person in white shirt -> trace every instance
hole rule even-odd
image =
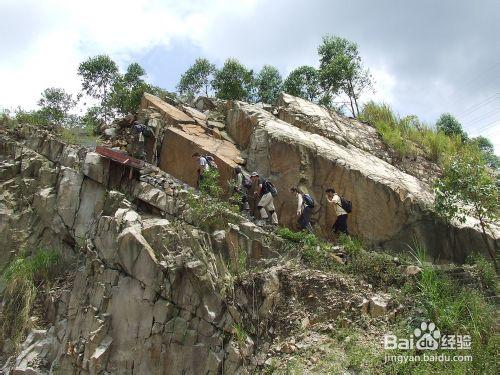
[[[289,190],[296,195],[297,199],[297,212],[298,222],[301,230],[305,229],[312,233],[313,231],[312,227],[310,223],[310,219],[314,205],[313,199],[309,197],[305,197],[305,194],[297,187],[293,187]]]
[[[208,162],[205,157],[196,152],[191,156],[196,159],[199,166],[197,170],[198,178],[198,188],[200,185],[200,183],[203,179],[204,178],[203,174],[207,171],[209,170],[209,166]]]
[[[335,222],[332,227],[332,230],[336,233],[342,233],[349,234],[347,224],[348,215],[346,211],[342,207],[341,197],[337,194],[333,188],[330,188],[325,191],[327,196],[327,202],[334,205],[337,218]]]

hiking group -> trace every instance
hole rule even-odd
[[[261,178],[257,172],[252,172],[249,177],[243,173],[242,169],[239,166],[235,168],[234,185],[234,191],[240,198],[239,205],[259,225],[270,224],[268,225],[278,226],[278,218],[274,203],[274,199],[278,193],[276,188],[269,179]],[[337,194],[333,188],[329,188],[325,190],[327,205],[333,205],[336,219],[332,227],[333,233],[342,233],[349,234],[347,226],[348,214],[352,211],[352,206],[351,202]],[[309,194],[305,193],[298,187],[292,187],[289,192],[296,197],[297,207],[296,212],[298,225],[300,230],[306,230],[312,233],[313,229],[311,219],[315,205],[313,197]],[[204,178],[206,172],[212,169],[218,169],[213,157],[209,155],[201,155],[197,152],[192,155],[196,160],[198,165],[197,173],[198,189]],[[256,218],[260,215],[260,219]]]

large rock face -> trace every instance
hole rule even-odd
[[[227,230],[203,231],[193,217],[184,186],[166,173],[155,179],[149,170],[139,180],[125,178],[117,185],[113,178],[118,167],[96,154],[82,150],[72,150],[46,133],[32,135],[24,144],[11,141],[0,150],[0,240],[11,245],[0,250],[0,260],[3,266],[11,260],[14,241],[23,238],[33,253],[39,247],[54,249],[67,261],[75,262],[78,253],[82,261],[69,278],[55,300],[48,301],[46,321],[50,328],[31,332],[18,355],[10,358],[2,369],[2,373],[33,373],[96,374],[109,373],[132,374],[195,374],[244,373],[256,348],[250,338],[240,343],[234,337],[234,326],[242,324],[242,315],[229,300],[229,292],[234,293],[234,281],[228,269],[241,267],[241,258],[248,263],[257,262],[263,257],[275,257],[281,240],[257,227],[242,217],[230,212],[225,213],[224,223],[233,222]],[[245,291],[240,291],[238,306],[249,311],[260,306]],[[123,192],[108,190],[108,186],[118,186]],[[265,311],[260,318],[269,318],[270,311]],[[138,204],[133,204],[125,198],[125,193]],[[272,310],[273,304],[266,300],[265,305]]]
[[[467,253],[476,249],[486,249],[473,220],[465,225],[457,225],[453,227],[437,222],[431,210],[433,196],[426,184],[369,152],[373,148],[377,148],[378,138],[374,140],[375,134],[373,129],[360,131],[350,129],[344,121],[339,123],[332,120],[327,111],[311,103],[285,95],[279,100],[281,117],[290,122],[286,122],[255,106],[241,102],[234,102],[228,112],[228,132],[248,154],[247,168],[271,179],[281,192],[275,201],[281,225],[294,227],[296,220],[296,200],[289,190],[293,186],[300,186],[312,194],[317,204],[314,210],[316,221],[326,235],[335,219],[334,208],[327,204],[324,191],[329,187],[334,187],[339,193],[352,201],[354,210],[349,216],[349,228],[352,233],[360,236],[370,244],[403,251],[416,240],[423,244],[441,260],[463,261]],[[493,236],[498,241],[499,234],[497,230]]]
[[[217,163],[220,175],[221,185],[226,189],[228,185],[228,181],[232,179],[234,175],[234,169],[242,160],[239,151],[234,144],[228,141],[215,138],[207,133],[205,129],[198,125],[183,125],[182,128],[174,127],[169,127],[165,132],[162,149],[160,157],[160,168],[187,183],[191,186],[197,186],[197,172],[198,166],[196,161],[192,156],[196,151],[202,155],[212,155]]]

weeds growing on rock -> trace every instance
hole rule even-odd
[[[210,231],[219,228],[225,227],[229,221],[228,216],[239,212],[239,207],[212,197],[204,193],[198,196],[192,193],[190,193],[187,201],[191,211],[191,216],[194,223],[206,231]]]
[[[3,296],[3,306],[0,320],[2,344],[9,338],[15,346],[19,345],[27,330],[30,326],[30,314],[38,291],[42,285],[49,287],[52,280],[57,273],[55,272],[59,263],[59,256],[55,251],[39,250],[36,254],[30,257],[20,256],[12,260],[2,275],[2,280],[5,285]]]
[[[423,124],[414,116],[409,116],[401,118],[393,112],[389,105],[385,104],[377,104],[373,102],[368,102],[364,107],[359,117],[374,126],[377,130],[384,143],[394,150],[400,157],[418,155],[417,145],[428,159],[440,163],[446,160],[448,156],[454,154],[461,146],[462,142],[459,136],[450,136],[429,127]]]

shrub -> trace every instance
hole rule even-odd
[[[362,240],[356,237],[355,237],[341,233],[339,237],[339,242],[347,253],[347,254],[351,256],[355,256],[359,255],[363,248],[363,244]]]
[[[219,198],[222,192],[222,187],[221,189],[220,182],[219,173],[217,169],[209,169],[203,173],[203,180],[200,181],[199,187],[200,191],[209,195],[216,198]]]
[[[476,272],[478,277],[483,285],[490,290],[498,294],[497,275],[493,264],[484,258],[486,257],[479,254],[473,254],[468,257],[467,263],[473,266]]]
[[[188,204],[191,210],[191,216],[193,221],[203,229],[208,230],[213,230],[213,229],[226,226],[228,221],[228,217],[233,213],[239,212],[239,207],[230,203],[222,201],[212,197],[203,192],[198,196],[192,193],[189,194],[188,199]]]
[[[364,279],[375,287],[388,286],[400,286],[404,284],[405,279],[402,273],[389,255],[370,251],[371,252],[360,250],[351,260],[347,265],[347,272],[357,275],[361,275]]]

